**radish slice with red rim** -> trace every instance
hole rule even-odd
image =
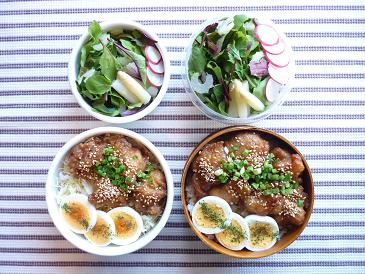
[[[147,68],[147,79],[149,83],[153,86],[158,88],[159,87],[162,85],[163,81],[163,74],[159,74],[155,73],[148,67]]]
[[[288,83],[290,74],[290,71],[288,66],[284,67],[281,68],[273,65],[274,64],[269,63],[268,67],[268,71],[271,78],[277,82],[284,85]]]
[[[275,101],[279,94],[281,89],[281,84],[275,81],[271,78],[267,81],[265,88],[265,92],[264,93],[265,97],[268,102],[272,103]]]
[[[158,64],[162,58],[162,57],[160,53],[156,47],[152,46],[146,46],[145,49],[145,53],[147,60],[154,64]]]
[[[153,64],[152,62],[148,61],[147,60],[147,65],[151,70],[153,72],[159,74],[163,74],[164,72],[164,66],[162,61],[161,61],[157,64]]]
[[[158,88],[154,86],[150,86],[147,90],[147,91],[152,97],[156,97],[159,91],[159,90]]]
[[[256,27],[256,36],[257,38],[261,43],[262,44],[270,46],[275,45],[279,42],[279,36],[276,30],[271,26],[265,24],[261,24]]]
[[[276,55],[283,53],[286,48],[286,45],[284,41],[280,38],[279,37],[279,41],[276,45],[268,46],[263,44],[261,45],[263,49],[267,52],[271,54]]]
[[[267,60],[273,65],[279,67],[287,67],[290,61],[290,57],[287,51],[284,51],[283,53],[275,55],[267,52],[265,50],[265,55]]]

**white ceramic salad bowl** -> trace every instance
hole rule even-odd
[[[81,49],[90,37],[87,29],[85,32],[76,43],[72,51],[68,67],[68,77],[71,90],[77,101],[81,107],[94,117],[105,122],[119,124],[132,122],[140,119],[152,112],[159,104],[164,96],[167,90],[170,77],[170,64],[166,49],[161,44],[156,34],[152,32],[146,27],[134,21],[120,20],[114,20],[110,21],[106,21],[99,24],[104,32],[112,32],[116,33],[120,30],[136,30],[158,42],[155,45],[161,55],[164,69],[163,82],[157,95],[150,104],[138,112],[127,116],[118,116],[114,117],[105,115],[97,112],[92,109],[91,105],[87,103],[79,91],[76,82],[79,73]]]

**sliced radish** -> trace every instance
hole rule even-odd
[[[161,86],[163,82],[163,74],[159,74],[155,73],[148,67],[147,68],[147,79],[152,86],[157,87],[157,88]]]
[[[147,91],[152,97],[156,97],[159,91],[159,90],[158,88],[154,86],[150,86],[147,90]]]
[[[276,30],[271,26],[265,24],[261,24],[256,27],[256,35],[258,39],[261,43],[262,44],[270,46],[275,45],[279,42],[279,36]]]
[[[288,66],[284,67],[281,68],[273,65],[274,64],[269,63],[268,67],[268,71],[271,78],[277,82],[284,85],[288,83],[290,74],[290,71]]]
[[[271,78],[267,81],[265,88],[265,90],[264,94],[267,101],[271,103],[275,101],[279,94],[281,89],[281,84],[275,81]]]
[[[280,38],[279,37],[279,41],[276,45],[268,46],[263,44],[261,45],[265,51],[271,54],[276,55],[283,53],[286,48],[286,45],[284,41]]]
[[[152,71],[155,73],[159,74],[163,74],[164,72],[164,66],[162,61],[160,60],[161,61],[157,64],[155,64],[151,63],[153,62],[147,61],[147,65],[151,70]]]
[[[265,50],[265,55],[267,60],[273,65],[279,67],[287,67],[290,61],[290,57],[288,51],[284,51],[283,53],[275,55],[267,52]]]
[[[145,53],[147,60],[154,64],[158,64],[162,58],[162,57],[160,53],[156,47],[147,45],[145,48]]]

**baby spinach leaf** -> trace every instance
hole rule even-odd
[[[208,107],[217,112],[219,112],[219,109],[218,108],[212,101],[208,96],[201,94],[197,94],[198,96]]]
[[[189,69],[189,74],[191,74],[198,73],[200,76],[203,71],[207,63],[207,59],[206,58],[204,49],[198,46],[194,46],[192,49],[192,50],[188,65]]]
[[[241,61],[240,53],[239,52],[235,47],[234,45],[229,45],[229,47],[227,47],[228,51],[228,61],[232,63],[236,62],[233,60],[240,61]]]
[[[120,109],[119,109],[112,107],[107,107],[103,104],[99,105],[95,105],[93,102],[93,110],[99,113],[110,116],[114,117],[120,114]]]
[[[136,103],[128,105],[128,109],[132,109],[141,107],[143,105],[141,104],[143,103],[139,102],[137,103]]]
[[[111,81],[104,76],[103,75],[95,74],[94,74],[85,81],[85,85],[87,90],[92,94],[103,94],[111,90]]]
[[[134,38],[132,36],[132,40],[133,39],[135,44],[134,45],[131,41],[124,39],[120,39],[120,42],[123,46],[124,47],[129,50],[133,52],[138,54],[142,54],[142,53],[139,46],[136,42]]]
[[[234,27],[234,28],[238,30],[243,27],[245,20],[246,22],[249,18],[245,15],[236,15],[233,17]]]
[[[217,63],[213,61],[209,61],[207,65],[207,68],[213,71],[213,72],[217,79],[219,83],[223,83],[223,77],[221,69],[217,64]]]
[[[80,66],[83,67],[84,67],[87,59],[87,57],[89,53],[92,49],[92,46],[90,42],[88,42],[88,43],[84,45],[81,49],[80,62]]]
[[[94,20],[89,26],[88,31],[90,36],[95,40],[97,40],[102,33],[102,30],[98,22]]]
[[[221,101],[218,106],[219,112],[222,114],[227,116],[228,114],[226,111],[226,105],[224,101]]]
[[[111,90],[110,93],[109,92],[111,102],[115,107],[120,108],[120,107],[125,105],[126,103],[124,99],[120,96],[120,94],[113,90]]]
[[[215,85],[212,90],[213,93],[217,102],[219,102],[223,101],[224,98],[223,93],[223,86],[220,84],[216,85]]]
[[[99,61],[100,65],[101,73],[107,78],[111,81],[115,80],[117,71],[116,59],[115,58],[107,47],[104,47],[103,52],[101,56]]]
[[[128,64],[132,62],[132,61],[129,57],[125,56],[119,56],[116,58],[117,64],[117,66],[118,70],[124,67]]]
[[[130,47],[130,43],[125,43],[125,40],[121,40],[124,52],[133,60],[136,65],[138,69],[143,83],[146,88],[147,82],[147,77],[146,75],[147,71],[146,64],[146,60],[144,56],[133,51],[132,48],[128,48]]]
[[[268,81],[269,77],[267,77],[265,78],[260,80],[256,87],[254,88],[253,89],[253,95],[254,95],[261,101],[266,105],[268,103],[264,95],[264,92],[267,81]]]

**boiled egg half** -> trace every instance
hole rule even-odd
[[[97,219],[96,223],[92,229],[89,232],[85,233],[85,237],[93,244],[97,246],[105,246],[109,245],[114,237],[115,233],[115,225],[112,218],[105,212],[103,211],[98,210],[97,213]]]
[[[274,246],[277,241],[279,237],[279,228],[277,222],[272,218],[268,216],[250,215],[245,218],[248,225],[249,232],[248,235],[248,239],[246,247],[248,250],[255,251],[261,251],[266,250]]]
[[[117,245],[127,245],[136,241],[140,236],[142,232],[143,228],[143,221],[141,215],[132,208],[128,207],[120,207],[110,210],[108,213],[115,225],[115,234],[114,238],[111,242]]]
[[[245,219],[240,215],[236,213],[232,213],[232,219],[230,225],[223,231],[219,233],[215,234],[215,236],[219,243],[228,249],[238,251],[236,250],[241,250],[245,247],[247,243],[248,225]]]
[[[206,196],[198,201],[194,206],[192,213],[192,220],[195,227],[201,232],[205,234],[214,234],[222,232],[224,228],[222,224],[228,225],[231,223],[232,215],[232,211],[228,203],[223,199],[219,197],[215,196]]]
[[[72,194],[68,196],[61,200],[60,209],[60,213],[61,217],[69,228],[76,233],[83,234],[91,230],[94,226],[97,220],[97,213],[95,208],[88,200],[88,196],[81,194]]]

